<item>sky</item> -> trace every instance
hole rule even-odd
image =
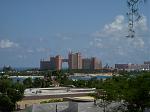
[[[150,14],[149,10],[150,4],[150,0],[145,3],[141,3],[139,7],[142,17],[135,25],[136,37],[132,39],[131,38],[127,38],[124,36],[128,35],[127,18],[126,14],[128,10],[126,0],[0,0],[0,67],[3,67],[5,65],[10,65],[13,67],[40,67],[40,59],[47,59],[51,56],[60,55],[64,58],[67,58],[69,51],[76,52],[81,52],[82,56],[86,58],[94,56],[101,60],[104,65],[108,64],[112,66],[116,63],[134,63],[141,64],[145,61],[150,61],[150,49],[149,51],[150,43]]]

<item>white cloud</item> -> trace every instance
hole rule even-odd
[[[56,36],[57,37],[63,40],[68,40],[72,39],[72,34],[64,33],[57,33]]]
[[[37,50],[36,48],[37,52],[45,52],[45,48],[37,48]]]
[[[44,38],[39,38],[39,41],[42,42],[43,42]]]
[[[117,16],[113,22],[109,24],[105,24],[103,29],[99,31],[96,31],[93,35],[93,36],[98,37],[116,37],[121,36],[122,33],[125,33],[123,31],[127,32],[127,24],[125,23],[124,16],[122,15],[118,15],[120,16]]]
[[[90,46],[94,46],[97,47],[102,48],[107,45],[108,46],[110,47],[108,48],[112,48],[112,46],[119,45],[120,45],[120,43],[128,45],[127,44],[127,43],[132,46],[132,45],[137,48],[143,48],[145,43],[143,39],[145,38],[141,36],[140,37],[137,35],[145,33],[147,30],[148,32],[147,21],[147,20],[145,16],[143,16],[141,20],[138,21],[135,25],[136,36],[134,40],[132,39],[125,39],[127,40],[123,39],[127,37],[124,36],[128,35],[128,29],[127,25],[128,26],[127,22],[125,22],[125,17],[123,15],[119,15],[117,16],[116,16],[115,20],[108,24],[104,25],[103,29],[99,31],[96,31],[92,36],[94,37],[93,41],[89,42]]]
[[[28,53],[32,53],[35,52],[31,49],[28,49],[27,51]]]
[[[145,43],[143,39],[139,37],[139,38],[136,39],[133,43],[135,48],[143,48]]]
[[[24,55],[19,54],[17,57],[21,59],[25,59],[27,57]]]
[[[37,48],[36,51],[39,52],[50,52],[50,48],[45,48],[39,47],[41,48]]]
[[[93,46],[94,44],[94,42],[92,41],[88,43],[91,45],[89,46]]]
[[[104,31],[112,33],[110,32],[113,32],[118,31],[123,29],[124,25],[124,16],[120,15],[116,17],[115,20],[116,21],[114,21],[110,24],[106,24],[104,27]]]
[[[18,47],[19,45],[18,44],[11,41],[7,39],[3,40],[1,40],[0,43],[0,48],[5,48]]]
[[[136,23],[135,24],[135,38],[129,38],[125,37],[128,35],[128,24],[123,15],[119,15],[118,17],[117,15],[113,21],[109,23],[104,25],[102,29],[93,33],[91,37],[93,38],[91,39],[89,43],[90,49],[95,52],[100,52],[100,57],[105,60],[110,61],[110,64],[113,60],[116,64],[117,60],[119,62],[130,62],[128,61],[134,62],[138,62],[143,59],[149,59],[147,53],[148,55],[148,50],[150,42],[149,33],[150,35],[149,30],[147,22],[147,18],[144,16]]]
[[[125,37],[127,34],[128,36],[128,24],[129,23],[125,22],[125,17],[122,15],[118,15],[118,17],[117,15],[115,19],[112,23],[106,24],[105,24],[102,30],[98,31],[96,31],[93,35],[93,36],[101,38],[106,37],[106,38],[110,38],[112,37],[118,39],[116,38]],[[144,16],[142,16],[142,17],[139,21],[135,23],[135,27],[136,35],[137,35],[148,30],[147,22],[147,18]]]
[[[147,31],[148,30],[147,19],[145,16],[141,16],[143,17],[135,24],[136,29],[140,31]]]

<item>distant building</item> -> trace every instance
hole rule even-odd
[[[70,52],[68,55],[68,59],[64,59],[59,55],[58,55],[54,57],[49,57],[51,58],[47,61],[43,60],[40,61],[40,69],[43,70],[61,70],[62,68],[62,63],[67,62],[68,64],[69,69],[89,69],[94,70],[102,68],[102,62],[95,57],[90,58],[86,58],[82,60],[82,58],[81,53],[77,52],[78,53],[74,53]]]
[[[140,67],[141,70],[147,70],[145,71],[150,70],[150,64],[141,64]]]
[[[93,69],[93,70],[102,68],[102,62],[95,57],[92,57],[91,60],[92,61],[91,65],[91,69]]]
[[[134,70],[138,71],[140,68],[141,67],[137,64],[128,64],[128,71],[136,71]]]
[[[57,70],[61,70],[62,68],[62,59],[60,55],[57,55],[55,58],[56,68]]]
[[[91,57],[93,58],[88,58],[82,59],[82,69],[88,69],[93,70],[102,68],[102,64],[100,60],[99,60],[95,57]]]
[[[150,70],[150,65],[149,64],[145,64],[145,61],[144,64],[115,64],[115,68],[119,70],[123,70],[132,71],[145,71]]]
[[[128,71],[145,71],[149,70],[149,65],[147,64],[129,64],[128,67]]]
[[[43,70],[61,70],[62,68],[62,60],[60,55],[58,55],[54,57],[50,57],[50,61],[46,61],[42,60],[40,62],[40,69]]]
[[[56,68],[56,66],[55,57],[50,57],[50,68],[51,70],[55,70]]]
[[[43,70],[50,70],[50,65],[51,67],[50,61],[46,61],[42,60],[40,62],[40,69]]]
[[[72,52],[68,54],[68,61],[69,69],[82,69],[82,62],[81,53],[72,53]]]
[[[149,64],[150,66],[150,61],[145,61],[144,64]]]
[[[91,60],[90,58],[84,58],[86,59],[82,59],[82,69],[91,69],[91,63],[92,65]]]
[[[115,64],[115,68],[117,69],[124,70],[128,69],[128,64]]]

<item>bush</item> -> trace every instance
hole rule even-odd
[[[47,103],[59,102],[63,102],[63,99],[61,98],[57,99],[49,99],[48,101],[44,101],[40,102],[40,104]]]

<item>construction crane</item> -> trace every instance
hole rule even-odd
[[[141,18],[142,17],[140,13],[139,12],[139,5],[141,2],[145,2],[148,0],[127,0],[127,5],[129,9],[128,13],[127,11],[128,23],[128,35],[126,37],[130,38],[134,38],[135,36],[135,27],[134,27],[136,22],[138,22]]]

